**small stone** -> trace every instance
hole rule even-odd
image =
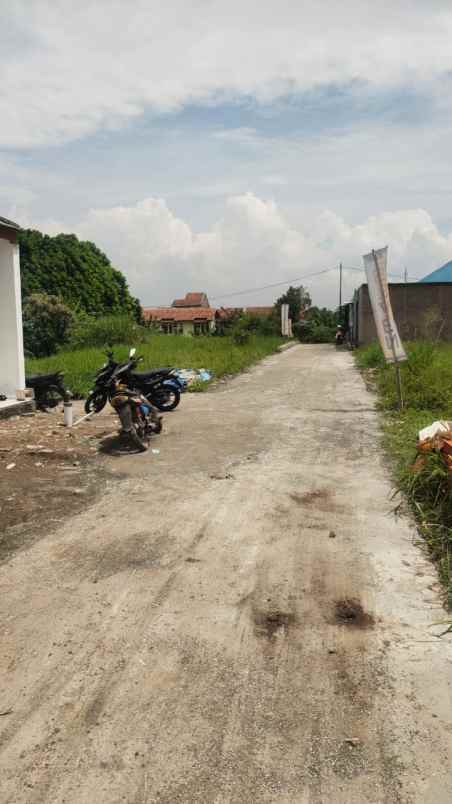
[[[336,534],[335,532],[331,530],[329,533],[329,538],[336,538]]]
[[[353,747],[358,747],[356,746],[360,745],[360,740],[357,738],[346,738],[344,742],[349,745]]]

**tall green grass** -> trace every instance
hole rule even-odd
[[[446,410],[452,417],[452,345],[428,342],[414,342],[405,344],[409,359],[401,364],[401,373],[403,394],[405,405],[408,409],[425,410],[442,415]],[[362,348],[355,353],[358,364],[361,368],[375,370],[375,377],[382,407],[387,410],[395,410],[398,406],[398,400],[394,378],[394,366],[386,364],[379,346],[373,344],[368,347]]]
[[[386,364],[380,348],[376,343],[356,351],[357,364],[371,377],[379,396],[379,403],[385,414],[383,422],[384,444],[393,460],[395,477],[398,488],[403,491],[419,525],[419,529],[438,565],[440,576],[446,588],[448,606],[452,608],[452,486],[442,459],[438,453],[430,453],[421,468],[413,468],[416,457],[416,446],[419,430],[437,420],[452,420],[452,345],[434,343],[425,341],[405,344],[409,360],[401,365],[401,372],[404,401],[404,411],[398,412],[398,401],[393,366]]]
[[[239,372],[277,350],[283,339],[276,336],[252,336],[247,343],[240,345],[235,344],[230,337],[189,337],[154,334],[148,334],[146,341],[137,345],[137,351],[144,359],[141,365],[142,369],[166,366],[173,366],[179,368],[204,368],[213,372],[216,378]],[[60,370],[65,371],[65,381],[75,397],[84,398],[91,387],[95,373],[106,359],[104,349],[97,347],[87,347],[79,349],[62,351],[50,357],[37,359],[28,359],[26,365],[27,373],[42,373]],[[121,345],[114,347],[114,353],[119,361],[126,360],[130,346],[135,345],[132,341],[129,345]],[[198,390],[205,388],[205,383],[194,388]]]

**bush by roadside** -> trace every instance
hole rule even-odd
[[[141,343],[147,338],[147,331],[145,327],[138,324],[134,318],[129,315],[118,314],[96,317],[85,314],[80,314],[72,326],[69,335],[69,348],[76,349],[87,347],[99,347],[127,343]]]
[[[415,466],[417,437],[419,430],[437,420],[452,420],[452,345],[428,342],[405,343],[409,360],[401,366],[402,383],[405,406],[402,412],[397,411],[398,402],[393,367],[386,364],[379,346],[375,344],[359,349],[355,353],[357,362],[379,394],[379,404],[384,413],[383,424],[384,444],[393,461],[397,486],[405,495],[418,524],[421,533],[438,565],[440,576],[445,586],[448,606],[452,609],[452,485],[442,458],[439,453],[430,453],[423,464]]]
[[[57,297],[36,292],[28,297],[23,306],[23,325],[24,345],[26,353],[35,357],[41,357],[50,355],[68,343],[71,329],[76,320],[75,313]]]

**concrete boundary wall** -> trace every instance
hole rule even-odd
[[[427,338],[439,338],[452,343],[452,283],[391,283],[389,287],[391,302],[396,323],[402,340],[413,340]],[[363,285],[356,291],[353,303],[353,338],[355,345],[365,345],[377,339],[377,335],[372,312],[367,285]]]

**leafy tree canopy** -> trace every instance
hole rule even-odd
[[[276,301],[275,306],[276,310],[279,312],[282,304],[289,304],[289,316],[294,324],[300,320],[300,312],[310,307],[311,303],[311,298],[309,292],[302,286],[296,287],[290,286],[286,292]]]
[[[337,311],[334,311],[327,308],[321,308],[314,306],[309,309],[306,314],[306,321],[318,325],[323,325],[327,327],[336,327],[338,323],[338,315]]]
[[[140,321],[141,309],[138,300],[131,296],[126,280],[122,273],[113,267],[107,257],[93,242],[81,241],[73,234],[62,234],[52,237],[35,230],[28,229],[19,232],[22,292],[24,302],[31,294],[40,293],[57,297],[74,311],[97,315],[116,313],[128,313]]]

